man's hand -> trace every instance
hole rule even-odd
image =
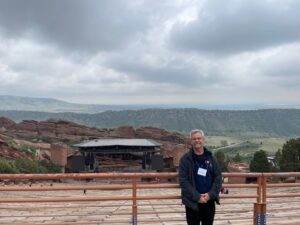
[[[202,193],[198,202],[203,204],[204,203],[208,203],[206,202],[210,200],[209,194],[207,193],[203,194]]]

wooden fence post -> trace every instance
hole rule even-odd
[[[262,173],[261,175],[257,177],[257,182],[258,186],[257,191],[257,201],[258,202],[254,203],[254,208],[253,225],[266,225],[266,209],[267,183],[267,177]]]
[[[132,180],[132,225],[137,225],[137,199],[136,201],[137,193],[137,181],[136,177],[133,177]]]
[[[254,203],[253,216],[253,225],[261,225],[261,215],[262,217],[261,211],[262,193],[262,174],[260,174],[257,178],[257,186],[258,184],[257,191],[257,196],[256,203]]]
[[[262,185],[262,195],[261,210],[262,216],[261,220],[261,224],[265,225],[266,223],[267,216],[266,213],[267,196],[267,175],[266,177],[264,173],[262,175],[262,181],[261,179]]]
[[[253,225],[261,225],[261,207],[260,203],[254,203],[254,211],[253,209],[254,214],[253,221]]]

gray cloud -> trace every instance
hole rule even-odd
[[[0,5],[0,94],[6,94],[36,97],[50,97],[87,103],[132,103],[223,103],[284,102],[288,99],[292,102],[299,102],[300,90],[300,49],[299,30],[300,20],[297,10],[300,5],[296,0],[258,0],[248,1],[230,0],[222,2],[215,0],[167,0],[159,1],[147,0],[143,1],[137,0],[53,0],[49,1],[31,0],[22,1],[10,0],[1,0]]]
[[[300,81],[300,44],[296,45],[291,45],[284,48],[278,50],[278,54],[271,54],[268,58],[261,60],[257,61],[256,66],[260,69],[261,77],[266,77],[267,81],[277,86],[285,87],[291,89],[299,89]]]
[[[300,15],[298,11],[300,7],[300,2],[295,0],[279,1],[263,1],[259,0],[247,1],[240,1],[232,0],[221,2],[217,0],[206,1],[203,7],[199,8],[198,17],[194,20],[188,23],[177,23],[170,34],[171,47],[184,51],[197,51],[202,53],[221,54],[227,54],[238,53],[248,51],[253,51],[287,43],[296,42],[300,42]]]
[[[50,43],[73,51],[96,52],[103,50],[117,49],[125,45],[129,40],[145,30],[149,25],[149,17],[143,16],[146,10],[134,1],[128,2],[120,0],[103,0],[99,1],[95,0],[53,0],[49,1],[31,0],[22,1],[14,0],[2,0],[0,3],[0,24],[2,32],[8,37],[16,39],[21,38],[32,38],[45,43]]]
[[[186,56],[175,54],[171,52],[165,52],[162,56],[152,53],[143,54],[143,48],[140,52],[134,56],[130,55],[125,58],[122,56],[123,54],[113,56],[108,59],[106,65],[114,69],[123,73],[129,74],[132,79],[140,81],[145,81],[155,83],[163,83],[173,85],[173,88],[182,88],[186,89],[198,87],[202,87],[206,85],[211,85],[228,82],[222,77],[222,72],[216,63],[209,62],[205,59],[197,56]]]

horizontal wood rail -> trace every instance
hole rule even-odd
[[[300,183],[276,183],[278,184],[270,183],[272,184],[267,184],[268,189],[269,188],[278,187],[300,187]]]
[[[132,185],[126,184],[121,185],[107,184],[105,185],[96,185],[66,186],[44,186],[40,187],[36,186],[29,186],[24,187],[20,186],[15,187],[15,186],[2,187],[0,191],[49,191],[70,190],[112,190],[129,189],[133,189]],[[169,188],[179,188],[179,184],[141,184],[137,185],[138,190],[139,189],[150,189]]]
[[[178,175],[178,173],[167,173],[161,172],[163,173],[79,173],[57,174],[0,174],[0,180],[6,180],[4,179],[15,180],[23,179],[40,180],[49,180],[54,179],[52,180],[65,179],[91,179],[95,178],[108,179],[118,178],[116,179],[125,178],[162,178],[160,179],[167,178],[176,178]]]
[[[53,174],[0,174],[0,224],[20,224],[24,223],[33,225],[44,224],[50,225],[81,224],[164,224],[179,222],[185,225],[185,211],[181,203],[180,188],[177,181],[178,173],[99,173]],[[221,194],[221,207],[217,207],[216,221],[246,221],[253,220],[253,225],[264,224],[267,215],[270,220],[284,218],[283,212],[299,211],[299,207],[295,206],[300,202],[300,183],[283,182],[274,183],[273,178],[300,177],[300,173],[223,173],[223,178],[250,178],[255,183],[224,183],[223,187],[230,190],[230,194]],[[276,212],[276,216],[269,215],[268,211]],[[248,205],[246,208],[238,208],[238,205]],[[283,187],[290,192],[282,192]],[[278,207],[280,203],[286,206]],[[293,215],[294,220],[299,217]],[[268,204],[271,208],[267,211]],[[281,201],[273,201],[279,199]]]

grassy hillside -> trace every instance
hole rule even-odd
[[[218,149],[222,150],[227,153],[237,154],[235,153],[238,153],[232,150],[240,148],[244,149],[248,142],[248,146],[252,145],[253,149],[259,150],[263,150],[271,154],[275,152],[279,149],[282,148],[283,144],[290,138],[284,137],[262,137],[258,138],[258,137],[254,138],[248,137],[239,137],[219,136],[207,136],[206,139],[206,143],[214,149]],[[226,146],[224,147],[223,143],[226,143]],[[229,146],[235,146],[236,148],[231,147]]]
[[[300,133],[300,109],[278,109],[256,110],[241,111],[219,110],[182,109],[145,109],[142,110],[107,111],[102,113],[93,114],[59,113],[54,113],[15,111],[0,111],[0,115],[8,117],[16,121],[20,121],[26,119],[41,120],[45,120],[49,118],[59,118],[71,121],[93,127],[106,128],[117,127],[127,125],[136,127],[145,126],[152,126],[164,128],[168,130],[184,133],[188,133],[191,129],[199,128],[203,129],[210,136],[221,136],[254,137],[268,137],[272,136],[277,137],[297,137]]]

